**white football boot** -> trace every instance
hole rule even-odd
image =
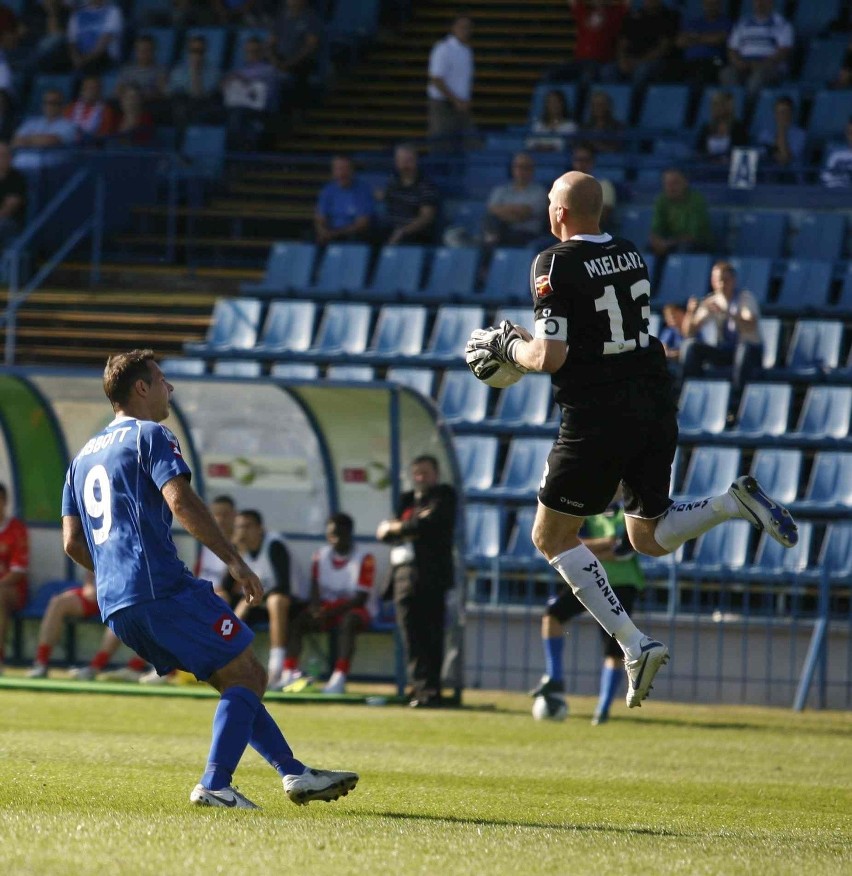
[[[48,664],[36,663],[26,672],[26,677],[32,679],[40,679],[48,677]]]
[[[626,703],[629,708],[640,706],[652,687],[652,682],[659,669],[669,661],[669,652],[667,647],[661,643],[645,635],[640,642],[641,655],[637,658],[629,661],[625,655],[625,666],[628,677],[628,689],[626,697]]]
[[[260,807],[248,799],[235,788],[231,786],[215,791],[204,788],[199,782],[192,791],[189,798],[191,803],[201,806],[217,806],[229,808],[248,809],[259,809]]]
[[[797,526],[789,511],[785,507],[768,496],[753,477],[743,475],[731,485],[728,492],[736,501],[741,511],[741,517],[767,533],[786,548],[793,548],[798,542]]]
[[[146,673],[142,671],[135,670],[128,666],[126,666],[113,670],[109,671],[103,674],[102,678],[106,681],[121,681],[133,683],[138,683]]]
[[[69,677],[74,680],[83,681],[89,681],[94,680],[97,674],[96,670],[91,666],[85,666],[73,668],[69,671]]]
[[[347,677],[345,673],[339,670],[335,670],[321,691],[325,694],[341,695],[345,692],[346,679]]]
[[[284,790],[291,801],[297,805],[304,805],[315,800],[332,801],[346,795],[354,789],[359,779],[359,774],[352,772],[344,771],[322,770],[307,767],[303,775],[288,775],[283,777]]]

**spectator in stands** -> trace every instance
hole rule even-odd
[[[676,40],[677,47],[681,50],[685,79],[700,86],[716,82],[726,59],[726,47],[732,23],[724,11],[721,0],[703,0],[701,15],[690,17],[684,20]]]
[[[680,354],[680,350],[684,337],[683,333],[686,314],[686,309],[680,304],[670,303],[663,306],[662,312],[664,324],[659,333],[658,338],[664,347],[667,359],[678,361]]]
[[[396,147],[394,158],[395,171],[384,190],[376,192],[376,198],[385,202],[385,214],[379,230],[379,242],[389,244],[432,243],[440,200],[439,192],[435,185],[419,172],[417,148],[410,144],[403,144]]]
[[[79,587],[72,587],[52,596],[40,624],[36,654],[32,667],[27,673],[27,678],[47,678],[51,653],[61,637],[67,621],[100,617],[93,572],[87,572],[83,584]],[[98,651],[88,665],[71,670],[70,677],[84,681],[92,680],[105,669],[111,658],[122,643],[107,627],[104,632]],[[148,665],[135,654],[124,667],[109,674],[112,680],[138,681]]]
[[[402,493],[394,518],[382,521],[377,528],[376,538],[391,545],[391,576],[383,598],[394,600],[397,619],[408,657],[408,671],[411,684],[410,705],[417,708],[442,706],[441,677],[443,662],[447,591],[454,587],[454,569],[453,548],[456,520],[457,495],[453,486],[439,483],[439,463],[433,456],[425,455],[413,459],[410,469],[413,490]]]
[[[67,34],[67,23],[72,7],[78,5],[72,0],[40,0],[40,7],[44,14],[44,25],[36,28],[36,32],[43,34],[37,44],[35,53],[36,57],[35,64],[40,69],[48,71],[57,71],[61,69],[68,69]]]
[[[535,163],[529,153],[519,152],[513,158],[511,168],[511,181],[495,187],[489,195],[486,212],[483,222],[483,243],[487,246],[525,246],[543,234],[547,213],[548,197],[546,189],[534,180]]]
[[[617,47],[617,60],[604,71],[603,78],[629,81],[640,86],[649,81],[665,78],[671,73],[676,38],[679,26],[679,13],[663,4],[662,0],[644,0],[641,9],[629,11],[623,21]]]
[[[29,545],[27,528],[22,521],[9,514],[8,492],[5,484],[0,483],[0,675],[4,668],[6,634],[10,615],[24,607],[27,601],[28,591]]]
[[[616,48],[624,17],[630,7],[630,0],[615,0],[611,3],[604,0],[568,0],[576,26],[573,61],[552,70],[547,77],[552,80],[563,81],[573,81],[578,79],[586,85],[599,79],[602,70],[614,61]]]
[[[616,118],[614,114],[612,98],[607,92],[596,90],[590,94],[589,103],[588,120],[582,125],[580,130],[586,140],[594,147],[597,152],[616,152],[622,149],[622,133],[625,127],[623,121]]]
[[[260,579],[265,594],[261,605],[249,604],[244,597],[240,597],[234,609],[235,614],[250,625],[260,619],[269,621],[270,648],[268,666],[268,688],[280,687],[286,652],[289,616],[292,599],[299,597],[303,578],[297,562],[280,534],[265,531],[261,514],[254,510],[242,510],[236,516],[234,530],[234,542],[243,560]],[[227,574],[222,588],[229,594],[234,595],[234,581]]]
[[[829,187],[834,188],[848,187],[852,186],[852,116],[847,122],[845,133],[847,144],[835,147],[829,150],[821,177],[824,184]]]
[[[807,136],[804,130],[794,123],[795,104],[789,96],[782,96],[775,100],[772,125],[765,127],[758,132],[757,143],[764,151],[764,163],[768,165],[773,180],[781,182],[796,182],[800,175],[793,169],[803,161]]]
[[[759,329],[760,312],[756,297],[749,291],[738,287],[736,270],[730,262],[718,261],[711,270],[711,293],[700,302],[696,296],[688,300],[683,327],[684,340],[681,349],[680,359],[684,379],[700,377],[706,364],[723,368],[731,367],[731,392],[730,411],[736,408],[745,384],[758,376],[762,368],[763,347]],[[709,323],[715,327],[715,343],[709,343],[696,337],[702,327]]]
[[[655,256],[662,257],[672,252],[709,251],[713,242],[707,205],[703,195],[691,188],[685,174],[677,168],[668,168],[662,176],[663,189],[654,202],[650,244]]]
[[[215,98],[218,88],[218,71],[207,62],[207,41],[203,35],[197,34],[189,38],[186,60],[174,67],[169,77],[168,92],[172,106],[172,116],[175,125],[181,128],[188,124],[204,121],[215,107]]]
[[[600,184],[602,189],[603,203],[600,221],[601,228],[606,230],[617,201],[616,189],[612,182],[598,175],[595,167],[596,157],[596,152],[593,146],[587,142],[583,141],[575,144],[571,154],[572,164],[572,170],[595,176]]]
[[[578,126],[572,117],[565,94],[559,89],[553,89],[545,95],[542,115],[533,122],[532,128],[534,135],[528,138],[525,145],[527,149],[542,151],[563,151],[566,145],[564,135],[571,135],[575,133]]]
[[[86,4],[74,10],[68,20],[67,37],[68,52],[72,68],[81,74],[101,73],[115,66],[120,59],[121,45],[124,27],[123,16],[117,5],[109,0],[87,0]]]
[[[138,36],[134,44],[134,60],[121,67],[116,83],[116,93],[119,99],[124,88],[132,85],[139,89],[145,103],[151,103],[165,99],[166,94],[167,72],[156,60],[156,45],[154,39],[149,35],[143,35]]]
[[[125,145],[144,147],[150,145],[154,139],[155,129],[153,114],[145,108],[141,91],[136,86],[127,85],[122,90],[119,100],[119,110],[118,119],[115,131],[116,141]]]
[[[788,74],[788,62],[795,40],[793,27],[781,14],[774,11],[774,0],[753,0],[753,11],[751,15],[743,15],[734,27],[728,41],[728,65],[720,73],[720,82],[728,87],[743,84],[747,86],[749,94],[755,95],[763,88],[771,86],[781,81]]]
[[[323,245],[336,241],[368,240],[374,213],[374,202],[370,187],[355,176],[353,163],[350,157],[344,155],[334,156],[331,162],[332,180],[323,187],[318,199],[314,222],[317,242]]]
[[[76,144],[78,137],[77,130],[73,123],[64,117],[63,110],[65,102],[62,92],[57,89],[47,89],[42,96],[42,115],[25,120],[16,132],[11,145],[16,151],[13,163],[15,167],[21,170],[35,169],[58,165],[64,162],[68,157],[58,149]]]
[[[317,70],[317,62],[324,32],[324,26],[320,18],[309,5],[307,0],[286,0],[285,7],[278,15],[273,27],[269,45],[276,67],[285,77],[284,85],[291,90],[295,103],[300,106],[306,104],[309,78]]]
[[[26,220],[27,200],[27,182],[25,176],[18,170],[12,167],[12,152],[7,142],[0,142],[0,249],[4,248],[9,241],[20,233]]]
[[[747,132],[743,123],[736,117],[734,97],[732,93],[725,91],[715,91],[710,98],[710,120],[699,128],[696,143],[697,151],[703,159],[714,163],[727,164],[730,158],[731,149],[736,146],[744,146],[747,142]]]
[[[0,89],[0,142],[10,142],[14,134],[16,123],[16,114],[13,107],[13,102],[10,95],[7,91]]]
[[[222,85],[223,100],[226,110],[229,143],[235,148],[256,149],[263,142],[268,132],[272,113],[278,108],[279,75],[275,67],[264,55],[264,45],[259,37],[251,36],[243,42],[241,64],[223,78]]]
[[[375,574],[375,557],[365,549],[355,544],[353,538],[354,520],[346,513],[336,513],[328,519],[326,527],[326,544],[314,554],[312,562],[310,600],[306,608],[295,615],[291,624],[285,669],[282,681],[285,687],[301,676],[299,664],[304,636],[310,632],[338,630],[337,657],[332,674],[322,691],[327,694],[344,694],[358,634],[369,628],[371,621],[367,598],[372,594]]]
[[[102,99],[100,77],[92,75],[83,79],[78,99],[68,105],[64,111],[64,116],[74,124],[81,138],[99,138],[111,135],[117,130],[118,120],[112,106]]]
[[[473,24],[468,16],[459,16],[453,22],[449,34],[442,40],[434,44],[429,57],[427,94],[428,98],[428,135],[436,152],[462,148],[472,129],[471,103],[474,73],[474,57],[470,42]]]

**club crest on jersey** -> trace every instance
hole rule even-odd
[[[182,454],[179,446],[176,440],[170,440],[169,443],[175,456],[182,458]]]
[[[535,287],[536,293],[539,298],[543,298],[549,295],[553,292],[548,275],[540,275],[535,278]]]

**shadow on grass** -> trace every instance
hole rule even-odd
[[[535,829],[554,830],[569,832],[587,832],[610,833],[633,835],[646,835],[664,837],[688,837],[696,835],[662,828],[629,827],[595,824],[565,824],[482,818],[467,818],[459,816],[442,816],[417,813],[387,812],[375,811],[373,815],[390,819],[438,822],[474,826],[507,827],[526,827]]]

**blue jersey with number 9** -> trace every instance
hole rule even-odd
[[[103,431],[88,441],[72,462],[67,472],[62,501],[62,516],[79,516],[94,563],[98,602],[104,621],[115,612],[132,604],[170,596],[196,581],[179,557],[171,533],[173,516],[160,490],[173,477],[190,474],[176,438],[171,431],[158,423],[121,416],[112,421]]]

